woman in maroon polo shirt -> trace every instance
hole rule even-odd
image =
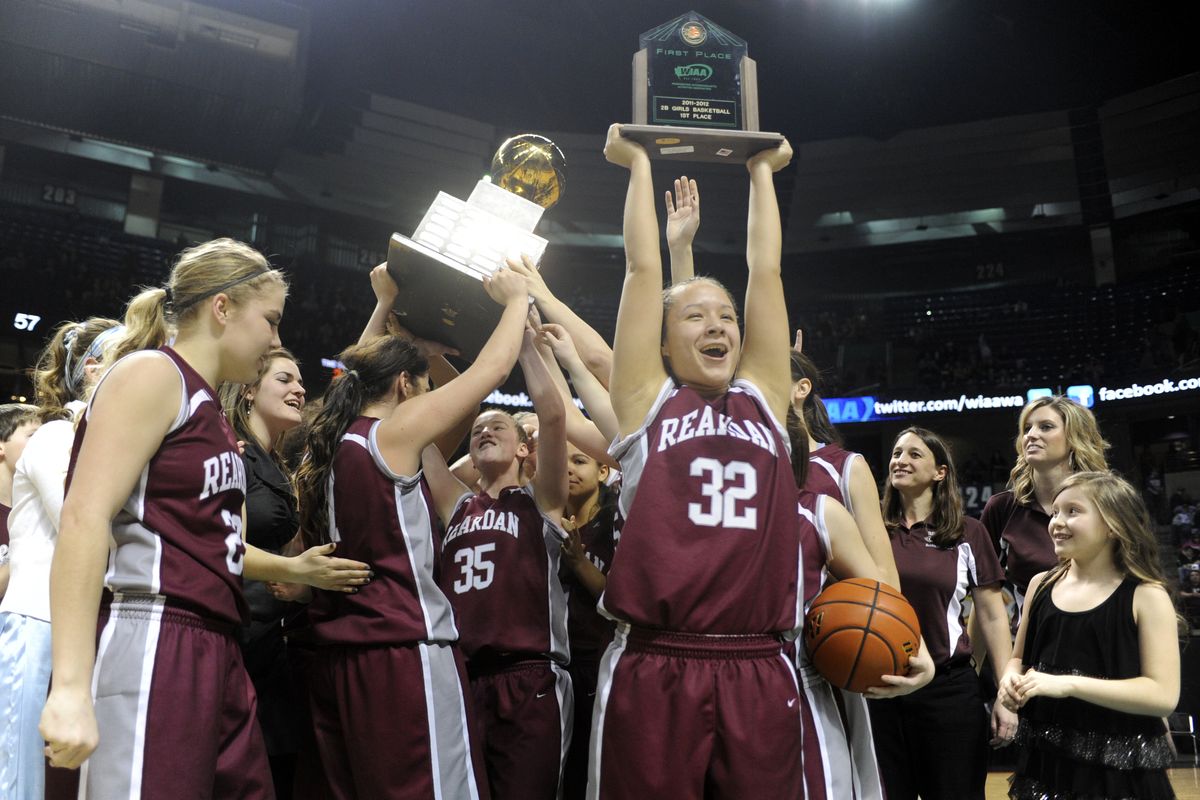
[[[1000,588],[1004,576],[982,524],[963,514],[962,500],[948,446],[935,434],[922,428],[907,428],[895,440],[883,497],[883,514],[904,593],[917,613],[924,639],[937,669],[933,682],[907,696],[869,702],[877,759],[889,800],[970,800],[984,800],[989,719],[971,662],[972,651],[963,616],[963,601],[970,594],[997,673],[1007,664],[1011,646]],[[992,742],[1011,740],[1016,728],[1016,716],[996,703],[991,723]]]
[[[1105,452],[1109,445],[1101,435],[1095,418],[1089,410],[1064,396],[1041,397],[1027,404],[1021,413],[1015,445],[1017,459],[1010,475],[1008,490],[991,496],[980,517],[990,536],[1016,603],[1009,629],[1015,634],[1030,578],[1058,564],[1048,529],[1052,500],[1063,480],[1076,471],[1107,471]]]

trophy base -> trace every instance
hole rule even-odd
[[[642,144],[652,159],[698,162],[745,164],[748,159],[759,152],[779,146],[784,140],[782,133],[657,125],[642,125],[622,124],[621,131],[623,135]]]
[[[416,336],[456,348],[464,357],[473,360],[491,335],[500,319],[503,309],[488,296],[482,284],[483,271],[456,260],[400,234],[393,234],[389,244],[387,268],[400,290],[394,309],[401,323]]]

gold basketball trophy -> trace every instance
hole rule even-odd
[[[395,233],[389,242],[388,271],[401,290],[394,309],[402,324],[417,336],[452,346],[469,359],[478,354],[498,323],[502,310],[486,293],[481,279],[503,265],[507,258],[519,259],[523,253],[539,262],[548,241],[532,233],[545,210],[557,203],[565,187],[565,157],[551,140],[535,134],[521,134],[504,141],[493,158],[490,177],[479,181],[466,202],[440,191],[411,238]]]
[[[748,57],[748,43],[693,10],[640,35],[640,49],[633,57],[633,124],[621,125],[622,135],[641,143],[652,158],[678,160],[744,164],[754,153],[781,145],[783,135],[759,131],[756,61]]]

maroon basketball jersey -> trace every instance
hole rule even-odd
[[[758,634],[791,631],[800,626],[798,501],[786,430],[772,415],[757,388],[742,379],[721,396],[708,400],[691,388],[667,381],[639,430],[615,444],[611,454],[622,464],[623,484],[619,507],[623,520],[620,540],[600,607],[613,618],[639,626],[707,634]]]
[[[834,498],[853,514],[850,498],[850,470],[855,459],[862,457],[858,453],[846,450],[835,444],[829,443],[820,445],[809,454],[809,466],[804,489]]]
[[[988,500],[981,514],[981,522],[987,529],[1007,577],[1016,587],[1022,598],[1017,602],[1023,604],[1023,595],[1033,577],[1059,563],[1048,530],[1050,518],[1036,503],[1030,504],[1019,503],[1011,489],[992,495]]]
[[[825,519],[826,495],[805,489],[799,495],[801,571],[801,595],[804,609],[807,610],[812,601],[820,592],[827,576],[826,564],[831,547]]]
[[[376,577],[355,594],[317,591],[307,613],[315,643],[364,645],[399,644],[425,641],[454,642],[458,637],[453,611],[437,582],[440,546],[435,533],[433,508],[422,473],[409,477],[391,472],[379,451],[377,443],[378,418],[358,417],[343,436],[334,455],[329,494],[330,539],[338,544],[337,556],[370,563]]]
[[[963,516],[964,532],[959,540],[947,548],[936,547],[929,539],[929,531],[923,521],[908,528],[897,526],[889,529],[889,536],[905,597],[916,611],[923,636],[936,667],[965,662],[972,652],[963,615],[963,602],[968,592],[978,586],[988,586],[1002,583],[1004,575],[985,528],[977,519]]]
[[[513,654],[542,654],[566,664],[569,659],[567,628],[567,595],[560,579],[561,543],[566,534],[539,511],[529,486],[503,488],[496,499],[484,493],[463,496],[457,504],[444,538],[439,582],[454,609],[461,636],[461,645],[468,658]]]
[[[576,579],[574,572],[567,567],[564,571],[570,588],[568,604],[568,630],[572,656],[577,659],[582,655],[599,656],[611,641],[614,629],[614,623],[599,613],[597,605],[598,599]],[[586,552],[586,556],[603,574],[607,575],[613,559],[615,544],[614,533],[615,509],[610,508],[601,510],[590,522],[579,529],[581,540]]]
[[[243,547],[241,516],[247,479],[235,436],[223,413],[215,391],[169,346],[157,351],[173,363],[180,374],[183,392],[179,412],[162,442],[143,470],[133,492],[111,523],[116,548],[110,555],[105,583],[112,591],[160,595],[203,616],[241,624],[248,622],[248,609],[242,593]],[[66,484],[69,491],[80,449],[85,438],[92,408],[90,403],[75,435]],[[101,381],[92,400],[105,389]]]

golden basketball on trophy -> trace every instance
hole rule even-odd
[[[538,263],[548,242],[533,232],[544,211],[558,202],[564,192],[566,161],[559,147],[543,136],[526,132],[503,141],[492,159],[490,177],[479,180],[466,202],[440,191],[411,238],[396,232],[389,243],[388,270],[402,291],[394,309],[405,326],[419,336],[453,346],[469,358],[478,352],[493,331],[501,310],[483,291],[482,278],[504,265],[506,258],[518,259],[525,254]]]
[[[565,159],[560,149],[551,140],[536,134],[521,134],[510,138],[503,142],[493,157],[491,168],[491,182],[510,192],[533,202],[545,209],[553,207],[559,200],[565,187]]]

